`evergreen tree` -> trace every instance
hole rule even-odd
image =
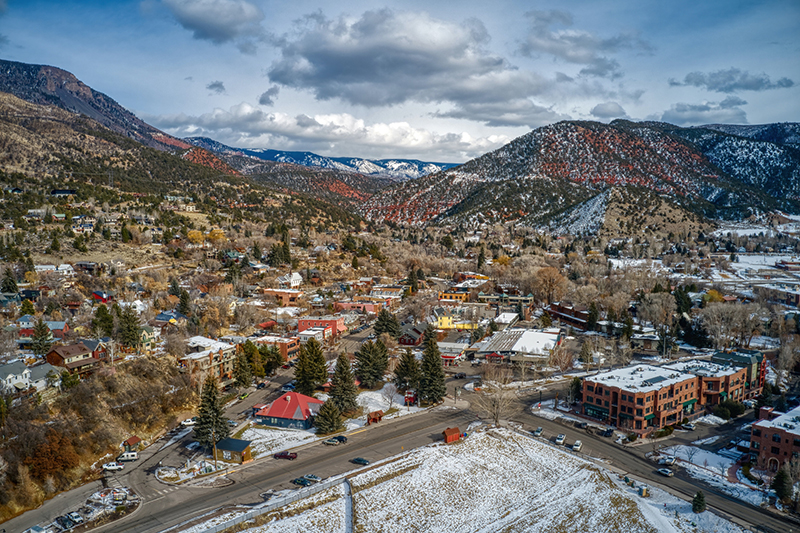
[[[259,377],[264,377],[264,370],[261,355],[258,348],[248,339],[242,346],[242,350],[246,356],[248,362],[252,370],[252,375]]]
[[[412,268],[410,271],[408,278],[408,281],[410,288],[412,294],[418,292],[418,281],[416,271]]]
[[[317,429],[317,434],[324,435],[340,431],[344,428],[340,410],[330,399],[322,405],[318,414],[314,420],[314,425]]]
[[[781,502],[786,503],[791,499],[793,491],[792,482],[790,477],[785,468],[781,468],[775,476],[770,487],[774,490],[777,497]]]
[[[261,363],[263,366],[265,376],[272,375],[279,367],[285,363],[285,361],[279,350],[276,346],[261,345],[258,350],[261,357]]]
[[[480,271],[485,263],[485,252],[483,246],[481,246],[478,257],[477,261],[476,270]]]
[[[425,280],[425,276],[424,272],[422,268],[419,268],[416,273],[418,280],[424,281]]]
[[[59,241],[57,235],[54,235],[50,246],[48,250],[48,251],[52,253],[57,252],[61,250],[61,246]]]
[[[418,388],[421,376],[421,372],[420,365],[410,349],[406,349],[395,368],[394,377],[394,382],[397,388],[402,390]]]
[[[197,423],[194,428],[194,437],[200,444],[209,447],[220,440],[229,436],[229,427],[227,421],[224,416],[224,411],[221,398],[219,394],[217,376],[209,375],[204,382],[202,391]]]
[[[177,309],[178,312],[185,316],[189,316],[191,313],[191,302],[189,294],[185,288],[180,291],[180,300]]]
[[[301,346],[295,368],[296,392],[312,397],[317,387],[323,384],[327,381],[327,368],[321,346],[317,340],[312,338],[303,346]]]
[[[287,263],[291,263],[291,257],[290,240],[287,231],[283,236],[282,250],[283,254],[284,262]]]
[[[389,365],[389,361],[388,350],[384,343],[379,339],[375,342],[373,364],[374,365],[373,372],[378,378],[378,384],[383,381]]]
[[[168,294],[176,297],[180,297],[182,292],[178,282],[177,278],[173,277],[170,283],[170,285],[168,290]]]
[[[550,315],[547,311],[544,311],[541,317],[541,322],[543,327],[547,328],[551,326],[552,324],[552,319]]]
[[[33,303],[29,299],[25,299],[22,303],[20,310],[20,313],[22,316],[27,315],[35,315],[36,312]]]
[[[261,261],[263,253],[260,247],[257,243],[254,243],[252,247],[252,253],[255,260],[259,262]]]
[[[587,331],[594,331],[597,329],[597,325],[599,317],[599,311],[595,302],[593,300],[590,304],[587,316]]]
[[[2,282],[0,282],[0,292],[5,293],[15,293],[19,292],[17,283],[16,278],[13,272],[10,268],[6,268]]]
[[[92,328],[100,334],[109,337],[113,334],[114,328],[114,318],[107,308],[104,304],[100,304],[95,312],[95,316],[92,320]]]
[[[622,337],[628,339],[633,335],[633,320],[629,312],[626,309],[623,313],[623,320]]]
[[[695,495],[692,501],[692,509],[694,513],[703,513],[706,509],[706,504],[704,495],[702,491],[698,491]]]
[[[119,311],[118,318],[117,339],[121,344],[130,348],[135,348],[140,344],[142,328],[140,324],[139,317],[134,309],[130,306],[126,306]]]
[[[353,269],[357,269],[359,268],[359,264],[358,257],[355,255],[354,255],[352,260],[351,265]]]
[[[394,315],[386,309],[382,309],[378,314],[375,324],[373,328],[376,336],[379,336],[385,332],[395,339],[399,338],[401,334],[401,327],[398,320],[395,315]]]
[[[329,401],[333,403],[342,413],[348,413],[356,411],[358,405],[356,400],[358,392],[351,368],[350,358],[342,351],[337,360],[335,370],[331,382],[331,389],[329,395]]]
[[[130,231],[126,225],[123,225],[121,229],[121,239],[123,243],[128,243],[132,239],[132,235]]]
[[[43,356],[48,353],[53,343],[51,330],[43,320],[40,319],[35,323],[31,339],[31,349],[36,356]]]
[[[481,325],[476,328],[470,331],[470,344],[473,344],[482,340],[485,334],[484,328]]]
[[[372,341],[367,341],[361,345],[359,349],[355,354],[357,365],[356,373],[360,380],[363,387],[370,389],[374,388],[382,379],[382,374],[379,374],[379,367],[376,360],[378,356],[376,346]]]
[[[80,378],[78,373],[71,374],[65,370],[61,372],[60,379],[60,385],[63,390],[67,390],[72,388],[80,383]]]
[[[235,381],[236,387],[246,387],[250,385],[252,381],[252,370],[246,354],[244,350],[241,350],[236,356],[234,363],[234,369],[233,374]]]
[[[436,332],[432,325],[429,324],[425,332],[425,337],[422,363],[421,366],[421,377],[419,391],[419,395],[421,400],[431,404],[440,402],[446,394],[445,376],[441,356],[436,338]]]

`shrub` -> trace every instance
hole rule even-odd
[[[637,440],[638,436],[635,432],[630,432],[627,436],[628,441],[630,442],[634,442]]]
[[[745,410],[745,406],[740,402],[732,400],[726,400],[718,404],[727,409],[730,413],[731,417],[735,418],[744,414]]]
[[[730,410],[726,407],[720,404],[714,407],[713,413],[714,415],[724,419],[728,421],[731,417]]]

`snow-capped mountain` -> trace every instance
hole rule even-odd
[[[430,174],[454,167],[456,164],[428,162],[410,159],[390,159],[374,160],[350,157],[329,157],[321,156],[312,152],[296,151],[284,151],[268,149],[252,149],[231,147],[206,137],[192,137],[184,139],[188,143],[216,152],[224,154],[246,155],[265,161],[279,162],[305,166],[360,173],[365,175],[391,178],[397,180],[415,179]]]

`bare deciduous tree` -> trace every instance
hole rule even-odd
[[[389,383],[384,386],[381,393],[381,397],[388,403],[387,411],[392,409],[396,398],[397,392],[398,392],[396,386],[393,384]]]
[[[477,392],[472,400],[477,408],[493,421],[493,425],[498,425],[501,419],[506,419],[518,411],[520,405],[514,392],[507,387],[513,379],[513,374],[508,368],[496,365],[488,365],[484,372],[484,384],[480,392]]]
[[[549,365],[556,368],[563,373],[573,367],[573,354],[567,350],[563,343],[562,344],[554,347],[551,352],[549,360]]]

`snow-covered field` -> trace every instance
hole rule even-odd
[[[351,478],[352,502],[344,491],[337,499],[323,495],[335,490],[330,489],[314,496],[312,501],[298,501],[273,514],[268,523],[246,529],[248,533],[339,531],[403,533],[410,531],[461,533],[475,532],[558,531],[677,533],[708,531],[724,533],[742,532],[740,528],[708,512],[697,515],[691,512],[691,504],[651,486],[651,496],[643,498],[616,475],[593,463],[556,448],[506,429],[490,429],[475,432],[461,442],[448,445],[438,444],[420,448],[392,458]]]
[[[292,429],[264,428],[255,427],[246,429],[239,438],[251,441],[251,451],[255,457],[261,457],[302,445],[320,438],[312,431]]]

